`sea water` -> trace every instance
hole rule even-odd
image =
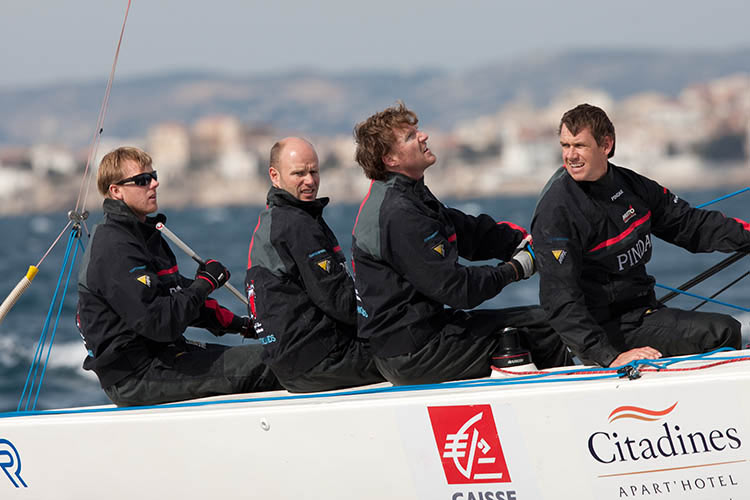
[[[14,411],[17,407],[58,280],[69,233],[68,229],[40,267],[37,277],[0,326],[0,411]],[[249,241],[261,207],[242,206],[166,210],[168,227],[205,259],[214,258],[227,265],[232,273],[231,282],[239,289],[243,289]],[[77,294],[75,285],[81,256],[79,252],[66,296],[38,400],[37,409],[92,405],[109,403],[94,374],[80,368],[86,352],[74,321]],[[67,215],[62,213],[0,218],[0,231],[3,241],[0,251],[0,300],[4,299],[26,272],[29,265],[35,265],[67,224]],[[725,254],[692,254],[654,238],[654,253],[648,269],[660,284],[676,287],[724,258]],[[470,214],[488,213],[498,220],[512,221],[528,228],[537,197],[524,196],[465,200],[445,200],[447,204]],[[538,276],[507,287],[496,297],[484,303],[481,307],[496,308],[538,303]],[[349,259],[352,228],[358,205],[333,203],[326,208],[325,216]],[[699,294],[710,295],[746,271],[750,263],[748,257],[690,291]],[[742,194],[710,206],[730,216],[750,220],[748,194]],[[750,309],[750,279],[744,279],[717,298],[725,302]],[[709,303],[702,310],[729,313],[742,322],[744,343],[750,332],[750,313]],[[185,335],[196,340],[233,344],[243,342],[236,334],[216,338],[207,332],[191,328]],[[687,191],[679,194],[695,205],[712,200],[729,191]],[[247,314],[244,305],[224,289],[214,292],[214,297],[237,314]],[[182,273],[190,278],[195,274],[196,264],[173,246]],[[700,301],[682,296],[671,301],[670,306],[691,308]],[[88,230],[101,219],[101,212],[93,212],[86,222]],[[80,243],[87,244],[86,230]],[[667,292],[657,288],[657,297]],[[56,305],[52,317],[53,323],[57,313]]]

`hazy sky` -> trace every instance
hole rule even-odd
[[[320,0],[305,1],[265,0],[132,0],[117,72],[119,78],[178,69],[207,69],[239,74],[274,72],[304,67],[338,71],[367,68],[412,69],[427,67],[463,69],[488,62],[524,56],[537,51],[587,47],[678,48],[712,49],[750,46],[750,3],[746,0],[712,0],[704,3],[685,0],[576,1],[434,0]],[[3,0],[0,10],[0,86],[38,85],[58,81],[103,79],[108,76],[128,0]]]

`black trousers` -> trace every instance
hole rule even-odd
[[[531,352],[532,358],[538,368],[572,365],[572,357],[560,338],[547,322],[544,311],[537,305],[496,310],[453,311],[451,322],[435,334],[435,338],[416,352],[390,357],[375,357],[376,365],[386,379],[396,385],[424,384],[485,377],[491,375],[491,357],[500,344],[500,332],[506,327],[515,327],[519,329],[521,344]]]
[[[104,390],[108,397],[119,406],[151,405],[217,395],[269,391],[282,389],[274,374],[261,360],[260,356],[262,347],[258,345],[227,346],[215,344],[200,346],[189,343],[180,343],[163,349],[150,363],[133,375]]]
[[[279,381],[290,392],[316,392],[332,390],[384,382],[385,380],[376,367],[368,344],[358,340],[351,341],[328,354],[322,361],[303,374],[290,378],[283,378]]]
[[[730,316],[724,314],[708,312],[689,311],[673,308],[663,307],[658,309],[639,308],[607,322],[602,325],[614,347],[623,351],[639,347],[649,346],[658,350],[666,357],[702,353],[723,347],[731,347],[737,349],[741,348],[741,324]]]

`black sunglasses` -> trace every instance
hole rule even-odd
[[[157,173],[155,170],[150,172],[145,172],[122,180],[115,183],[115,185],[122,185],[127,184],[132,182],[137,186],[141,186],[141,187],[150,185],[152,179],[157,182]]]

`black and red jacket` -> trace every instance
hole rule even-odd
[[[322,198],[312,201],[300,201],[284,190],[272,187],[267,195],[267,207],[260,215],[250,243],[246,281],[250,313],[254,320],[256,334],[264,346],[263,359],[279,378],[292,378],[306,372],[321,361],[334,349],[348,345],[356,336],[355,301],[354,285],[345,265],[345,257],[334,234],[323,219],[323,210],[329,200]]]
[[[77,324],[89,353],[82,366],[96,373],[103,389],[138,371],[170,344],[185,342],[183,335],[188,326],[204,327],[216,334],[240,331],[242,320],[212,299],[206,299],[212,288],[203,280],[194,281],[180,275],[175,257],[154,224],[167,220],[164,216],[149,217],[142,224],[123,201],[105,199],[103,204],[104,220],[94,228],[84,256],[79,275]]]
[[[645,271],[652,254],[652,235],[693,252],[750,250],[750,226],[742,221],[728,218],[719,212],[692,208],[689,203],[653,181],[632,171],[609,163],[604,177],[595,182],[576,182],[562,166],[552,177],[543,190],[532,220],[532,232],[540,279],[540,301],[549,316],[550,322],[566,343],[581,360],[607,366],[621,353],[611,343],[600,325],[631,310],[657,306],[654,290],[655,279]]]
[[[516,280],[516,272],[511,264],[472,266],[459,265],[459,256],[472,261],[494,259],[508,260],[527,233],[521,228],[509,223],[497,223],[487,215],[471,216],[445,206],[425,186],[424,179],[414,180],[401,174],[391,173],[385,181],[373,181],[367,196],[361,205],[353,232],[353,256],[356,288],[359,295],[358,318],[359,336],[369,339],[375,356],[386,357],[416,352],[445,328],[454,328],[457,335],[465,333],[460,326],[450,321],[453,314],[462,314],[455,310],[472,308],[497,295],[505,285]]]

